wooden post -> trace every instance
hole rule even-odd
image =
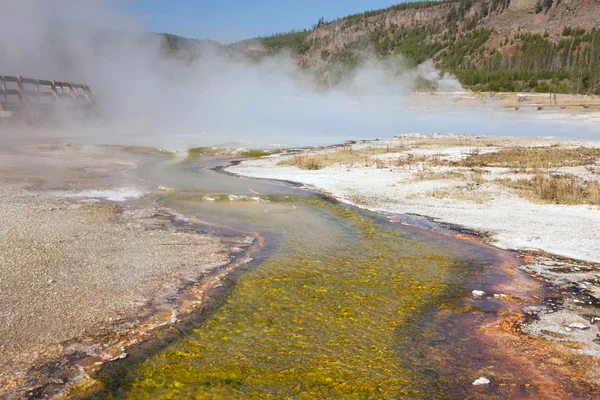
[[[73,83],[71,82],[69,82],[68,85],[69,90],[71,94],[71,95],[75,102],[77,102],[77,95],[74,88],[73,87]]]
[[[58,97],[56,87],[55,80],[52,80],[51,83],[50,87],[52,95],[53,99],[54,97],[55,102],[60,103],[60,99]]]
[[[95,104],[93,99],[91,91],[88,85],[83,85],[83,91],[87,98],[89,103],[92,105],[94,105]]]
[[[2,83],[2,87],[3,93],[4,103],[7,103],[8,101],[8,96],[6,92],[6,83],[3,75],[1,78]]]
[[[21,106],[26,104],[26,97],[24,91],[24,87],[22,81],[22,76],[18,75],[17,77],[18,95]]]

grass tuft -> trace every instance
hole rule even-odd
[[[479,204],[483,204],[492,200],[493,196],[487,191],[479,189],[476,185],[470,184],[466,186],[448,187],[432,189],[424,193],[414,193],[405,197],[409,199],[416,199],[426,197],[431,197],[441,199],[449,199],[463,201],[467,201]]]
[[[247,149],[249,150],[244,150],[236,154],[237,155],[244,157],[255,158],[266,156],[279,153],[282,150],[278,149],[274,150],[260,149]]]
[[[572,175],[551,175],[537,174],[532,179],[507,180],[499,181],[506,186],[517,190],[522,195],[533,200],[557,204],[568,204],[572,205],[585,204],[600,205],[600,182],[596,181],[583,181]]]

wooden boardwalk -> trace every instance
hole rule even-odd
[[[83,115],[95,113],[94,103],[90,88],[84,84],[27,78],[20,76],[0,76],[0,117],[9,118],[37,118],[61,111],[81,113]]]

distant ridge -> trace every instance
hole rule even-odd
[[[430,58],[442,70],[454,73],[464,85],[474,90],[509,91],[569,92],[600,94],[600,5],[599,0],[447,0],[402,3],[388,8],[351,15],[328,22],[321,19],[310,29],[285,33],[238,42],[229,47],[259,57],[286,49],[296,54],[299,65],[319,70],[325,83],[334,84],[344,72],[352,69],[374,54],[380,57],[399,54],[417,65]]]

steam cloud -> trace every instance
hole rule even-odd
[[[324,90],[318,86],[313,74],[299,69],[293,55],[282,53],[256,62],[228,49],[207,43],[201,47],[196,59],[169,57],[165,55],[162,36],[150,34],[143,24],[119,10],[118,3],[106,0],[0,0],[3,12],[0,16],[0,74],[86,83],[90,86],[106,123],[86,128],[85,140],[97,142],[134,143],[180,147],[238,142],[242,145],[259,146],[266,144],[308,144],[338,141],[343,139],[383,137],[409,131],[448,131],[449,126],[461,127],[454,130],[465,132],[473,121],[472,116],[452,117],[453,125],[447,116],[433,119],[431,113],[418,114],[415,110],[426,106],[414,104],[408,95],[419,78],[431,81],[441,90],[460,90],[461,86],[454,77],[440,73],[430,60],[416,68],[406,68],[400,60],[378,60],[374,57],[335,88]]]

